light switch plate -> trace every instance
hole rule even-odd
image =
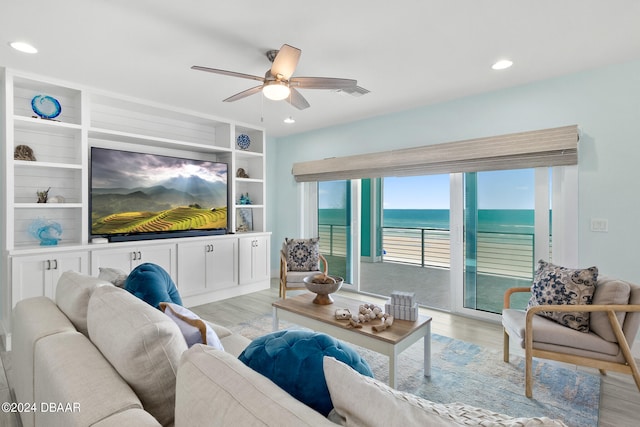
[[[608,220],[606,219],[602,219],[592,218],[591,220],[591,224],[590,228],[592,232],[608,232]]]

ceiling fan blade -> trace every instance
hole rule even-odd
[[[284,44],[280,49],[273,62],[271,69],[271,74],[275,77],[278,75],[282,75],[284,80],[289,80],[296,68],[301,54],[301,50],[286,44]]]
[[[354,89],[357,85],[357,81],[352,79],[333,78],[321,77],[294,77],[289,80],[290,86],[298,88],[309,89]]]
[[[339,89],[338,92],[343,92],[351,95],[355,97],[358,97],[366,94],[370,92],[370,91],[364,88],[359,86],[355,86],[354,88]]]
[[[299,110],[303,110],[311,106],[310,105],[300,92],[293,88],[290,88],[290,96],[286,98],[286,101]]]
[[[249,96],[257,93],[260,92],[263,86],[259,85],[238,93],[228,98],[223,100],[223,102],[232,102],[245,98]]]
[[[208,72],[218,74],[254,80],[264,82],[264,77],[255,76],[236,72],[223,70],[200,66],[192,66],[191,69]]]

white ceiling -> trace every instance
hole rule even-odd
[[[610,64],[640,58],[640,0],[405,0],[391,1],[365,0],[284,1],[243,0],[65,0],[56,2],[39,0],[2,0],[0,7],[0,65],[198,111],[265,127],[270,136],[281,136],[449,100]],[[286,43],[303,50],[295,75],[352,78],[372,93],[359,97],[318,90],[300,90],[312,106],[301,112],[283,101],[273,102],[256,95],[230,104],[221,100],[255,85],[254,81],[190,70],[193,64],[262,76],[271,65],[264,53]],[[36,55],[23,54],[8,47],[9,41],[28,41],[40,50]],[[508,70],[494,71],[489,67],[500,58],[510,58],[515,64]],[[290,115],[297,120],[292,126],[282,123]]]

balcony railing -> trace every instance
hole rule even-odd
[[[450,268],[450,231],[439,229],[384,227],[382,231],[383,261],[428,267]],[[524,233],[517,234],[490,232],[479,232],[477,238],[477,267],[479,273],[499,275],[527,279],[533,279],[534,258],[534,234]],[[347,256],[346,227],[334,225],[319,225],[320,249],[323,254],[338,256]]]
[[[383,260],[387,261],[404,263],[423,266],[450,268],[450,234],[449,230],[440,230],[420,228],[409,228],[385,227],[383,230]]]
[[[347,257],[347,227],[342,225],[336,225],[320,224],[319,227],[320,249],[321,253],[325,255]]]

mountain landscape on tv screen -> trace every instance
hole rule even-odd
[[[172,178],[151,187],[121,188],[93,188],[91,197],[92,225],[92,234],[121,234],[170,231],[219,229],[227,227],[227,182],[215,182],[207,181],[196,176]]]

